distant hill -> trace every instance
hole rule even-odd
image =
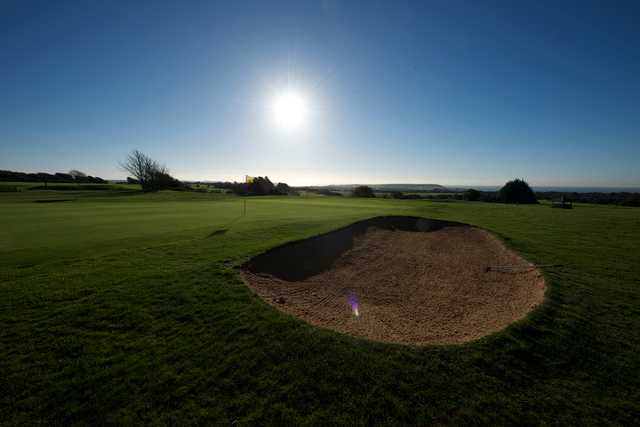
[[[429,192],[447,192],[451,191],[447,187],[437,184],[347,184],[343,185],[312,186],[305,186],[305,188],[320,189],[332,191],[350,191],[357,186],[362,185],[366,185],[370,187],[375,191],[380,192],[410,192],[414,193]]]

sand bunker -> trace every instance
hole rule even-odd
[[[282,246],[255,257],[243,266],[243,275],[251,288],[266,301],[281,310],[313,324],[347,334],[385,342],[409,344],[449,344],[470,341],[500,330],[524,316],[543,300],[545,286],[543,277],[535,267],[510,250],[500,241],[484,230],[462,224],[409,217],[377,217],[323,235]]]

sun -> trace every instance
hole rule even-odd
[[[297,130],[303,128],[306,123],[308,117],[309,111],[307,99],[302,93],[288,89],[274,96],[271,107],[271,113],[272,119],[275,125],[280,128],[289,131]]]

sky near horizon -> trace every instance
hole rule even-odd
[[[262,175],[294,185],[364,183],[437,183],[445,185],[496,185],[518,176],[537,186],[640,186],[640,2],[459,1],[197,1],[7,1],[0,5],[0,169],[55,172],[76,169],[108,179],[127,177],[117,165],[135,148],[166,164],[176,177],[187,180],[242,180],[245,175]],[[305,99],[305,123],[294,130],[275,127],[271,115],[274,99],[285,91],[294,91]]]

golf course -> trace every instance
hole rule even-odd
[[[399,200],[388,198],[327,197],[318,195],[245,197],[228,194],[180,191],[141,192],[133,185],[97,185],[98,191],[87,185],[0,192],[0,425],[166,425],[428,425],[503,424],[534,425],[630,425],[640,423],[640,208],[576,203],[572,209],[551,209],[549,202],[531,205],[455,201]],[[447,345],[403,345],[366,339],[311,325],[263,301],[243,280],[239,270],[246,261],[277,246],[318,235],[376,216],[407,216],[464,223],[486,230],[541,271],[546,283],[543,302],[523,318],[500,331],[466,343]]]

